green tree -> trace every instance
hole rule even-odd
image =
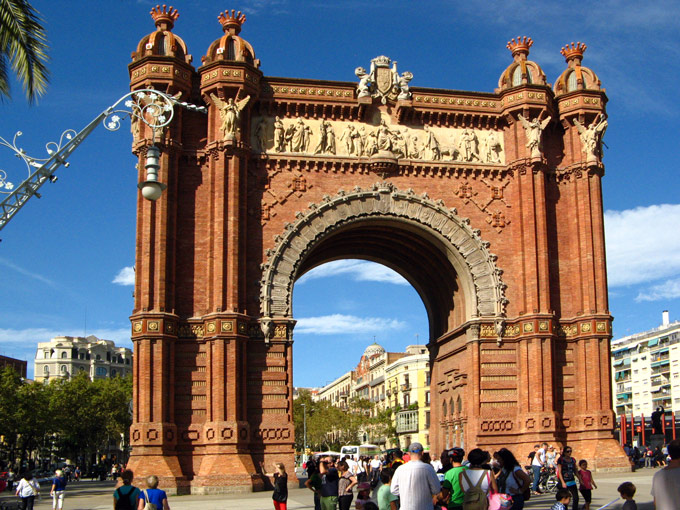
[[[10,67],[22,85],[29,102],[33,102],[45,92],[48,83],[47,56],[47,42],[46,33],[38,12],[25,0],[0,0],[0,99],[10,97],[10,88],[9,71]]]

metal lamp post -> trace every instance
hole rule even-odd
[[[303,461],[305,462],[308,460],[307,455],[307,442],[306,419],[306,404],[302,403],[304,404],[301,404],[303,408]]]
[[[17,146],[21,131],[17,132],[11,142],[0,136],[0,145],[9,148],[26,165],[27,177],[16,187],[9,179],[6,171],[0,168],[0,195],[7,195],[0,203],[0,231],[32,196],[40,197],[39,188],[48,181],[56,182],[57,178],[54,174],[60,166],[70,166],[66,160],[77,147],[102,123],[108,131],[117,131],[120,127],[122,118],[128,116],[136,122],[142,122],[153,130],[152,145],[147,149],[146,164],[146,180],[138,185],[145,199],[156,201],[168,186],[158,181],[160,149],[154,145],[157,132],[169,125],[173,118],[175,105],[203,113],[207,112],[206,108],[179,101],[173,96],[151,89],[142,89],[126,94],[101,113],[79,132],[69,129],[63,132],[58,142],[48,142],[46,146],[47,158],[37,158],[27,155],[23,149]]]

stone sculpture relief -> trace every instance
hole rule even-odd
[[[388,125],[384,119],[377,125],[362,123],[296,118],[288,119],[262,117],[253,119],[253,149],[262,153],[289,153],[313,155],[335,155],[341,157],[369,157],[377,155],[427,161],[452,161],[483,164],[504,164],[503,136],[498,132],[485,130],[422,126]]]
[[[214,104],[218,109],[222,123],[220,130],[224,140],[234,138],[239,125],[240,114],[250,100],[250,96],[235,102],[233,98],[229,98],[226,102],[222,100],[213,93],[211,93],[210,96]]]
[[[542,121],[540,120],[540,116],[530,121],[525,118],[519,113],[519,119],[523,127],[524,127],[527,139],[526,147],[530,149],[531,154],[531,158],[540,158],[542,154],[542,132],[551,120],[550,115]]]
[[[369,97],[380,98],[382,104],[386,104],[388,100],[407,100],[411,99],[411,94],[409,90],[409,82],[413,79],[413,74],[407,71],[399,75],[397,69],[397,62],[385,56],[380,56],[371,60],[370,72],[368,72],[362,67],[357,67],[354,72],[360,81],[357,87],[358,98]]]
[[[608,124],[604,114],[599,114],[588,127],[583,126],[575,117],[574,123],[578,130],[582,146],[582,152],[586,154],[586,161],[589,163],[597,162],[600,156],[602,140]]]

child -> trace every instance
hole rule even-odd
[[[629,482],[624,482],[616,489],[620,494],[621,498],[625,500],[624,504],[622,505],[621,510],[637,510],[637,506],[635,501],[633,499],[636,491],[636,487],[633,483]]]
[[[583,496],[585,503],[584,510],[590,510],[590,505],[592,497],[592,489],[597,487],[593,479],[592,474],[587,468],[587,460],[581,460],[578,465],[579,465],[580,482],[580,492]]]
[[[355,505],[356,510],[366,510],[364,505],[370,501],[370,489],[371,491],[370,483],[366,482],[363,482],[357,485],[358,492],[357,499]]]
[[[556,494],[556,498],[557,502],[552,505],[551,510],[565,510],[569,504],[571,500],[571,492],[565,488],[560,488]]]

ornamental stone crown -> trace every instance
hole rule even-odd
[[[156,25],[161,30],[171,30],[173,27],[175,22],[179,16],[179,12],[171,6],[169,8],[164,4],[162,7],[159,5],[151,9],[150,14]]]
[[[564,56],[566,61],[569,62],[576,59],[580,62],[587,47],[584,43],[578,42],[575,45],[572,41],[571,45],[567,44],[566,46],[561,49],[560,53]]]
[[[389,67],[391,63],[391,59],[389,57],[382,55],[384,56],[379,56],[373,59],[372,61],[375,65],[377,67]]]
[[[533,41],[530,37],[524,36],[522,37],[518,36],[517,39],[513,38],[508,42],[506,46],[512,53],[513,57],[521,56],[522,54],[525,58],[528,56],[530,47],[533,45]]]
[[[236,11],[232,9],[231,12],[227,10],[219,15],[218,19],[221,24],[223,28],[224,32],[230,32],[235,35],[240,33],[242,24],[246,21],[246,16],[240,11],[236,12]]]

